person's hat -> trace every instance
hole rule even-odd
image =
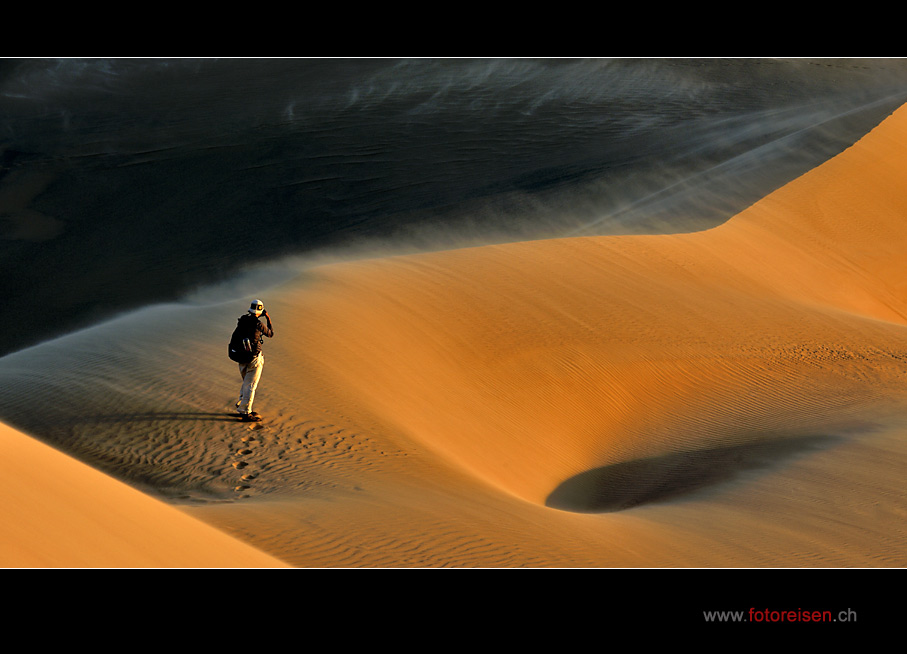
[[[264,306],[261,300],[256,299],[251,302],[249,312],[255,315],[260,315],[263,310],[264,310]]]

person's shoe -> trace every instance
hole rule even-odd
[[[240,420],[244,422],[257,422],[262,420],[261,416],[255,412],[251,412],[253,413],[248,413],[240,414]]]

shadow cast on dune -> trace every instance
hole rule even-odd
[[[619,463],[587,471],[564,481],[547,497],[546,506],[561,510],[582,513],[597,513],[616,512],[643,505],[673,500],[713,486],[731,481],[747,472],[769,469],[785,460],[830,444],[837,437],[812,435],[796,437],[779,438],[753,443],[693,451],[680,452]]]
[[[225,412],[149,412],[147,413],[134,413],[112,414],[93,416],[90,421],[95,422],[120,423],[166,421],[221,421],[236,422],[238,418],[237,414]]]

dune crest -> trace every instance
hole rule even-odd
[[[902,109],[880,128],[828,164],[800,178],[716,229],[685,235],[595,237],[518,243],[341,265],[317,270],[286,308],[310,335],[305,351],[324,353],[323,371],[340,388],[351,389],[389,424],[519,497],[540,503],[565,479],[589,469],[667,453],[849,428],[856,420],[851,408],[876,396],[878,386],[867,386],[866,379],[886,384],[900,365],[900,352],[892,348],[905,324],[903,243],[907,242],[907,198],[893,169],[903,168],[907,113]]]
[[[899,187],[907,154],[907,123],[902,107],[881,125],[843,153],[768,196],[703,237],[708,246],[733,260],[736,267],[764,280],[765,286],[796,301],[820,304],[900,324],[907,322],[904,299],[907,288],[903,248],[907,231],[907,223],[901,217],[907,213],[907,196]]]

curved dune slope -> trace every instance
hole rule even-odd
[[[801,178],[713,231],[682,235],[583,238],[521,243],[348,264],[320,270],[282,310],[307,332],[306,358],[322,352],[324,374],[354,393],[387,422],[496,485],[532,502],[544,503],[563,480],[603,466],[691,450],[712,450],[785,437],[805,437],[850,428],[859,420],[852,411],[882,392],[874,382],[898,379],[903,363],[907,226],[907,199],[898,174],[907,160],[907,117],[902,110],[880,129],[830,163]]]
[[[0,423],[0,441],[6,454],[16,465],[7,471],[7,482],[12,495],[0,508],[3,518],[4,536],[0,541],[0,564],[4,567],[287,567],[283,563],[165,504],[151,498]]]

